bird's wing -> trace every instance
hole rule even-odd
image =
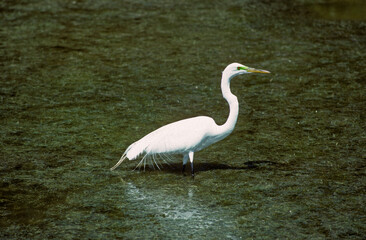
[[[202,116],[181,120],[164,126],[150,133],[136,142],[130,145],[126,152],[128,159],[134,159],[143,153],[149,154],[160,153],[185,153],[189,151],[194,151],[200,148],[200,145],[213,129],[217,126],[212,118]]]

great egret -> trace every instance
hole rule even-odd
[[[147,156],[152,156],[155,162],[155,154],[183,154],[183,173],[189,158],[191,165],[192,178],[194,176],[193,159],[194,153],[201,150],[206,147],[223,139],[233,131],[237,121],[239,109],[239,104],[236,96],[231,93],[230,88],[230,82],[233,77],[243,74],[250,73],[271,73],[268,71],[251,68],[238,63],[232,63],[226,67],[222,74],[221,85],[222,94],[229,104],[230,112],[227,121],[222,125],[217,125],[212,118],[205,116],[200,116],[186,119],[171,123],[160,128],[148,134],[139,140],[131,144],[125,151],[116,165],[110,169],[114,170],[127,158],[132,161],[144,153],[143,158],[140,163],[144,161]]]

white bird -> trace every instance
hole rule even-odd
[[[269,71],[252,68],[246,66],[238,63],[232,63],[226,67],[222,74],[221,85],[222,94],[224,98],[228,102],[230,110],[229,116],[226,122],[222,125],[217,125],[211,117],[204,116],[200,116],[177,121],[161,127],[145,136],[139,140],[133,143],[127,148],[116,165],[111,168],[111,171],[115,169],[127,158],[132,161],[142,155],[144,155],[139,165],[144,161],[147,156],[152,156],[155,162],[155,154],[183,154],[183,173],[189,158],[191,165],[192,178],[194,176],[193,159],[194,153],[203,149],[214,143],[218,142],[228,136],[233,130],[237,121],[239,110],[239,104],[236,96],[231,93],[230,88],[230,82],[233,77],[243,74],[250,73],[270,73]],[[158,164],[155,165],[159,168]]]

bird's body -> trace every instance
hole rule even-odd
[[[195,152],[200,150],[208,144],[207,140],[214,134],[216,125],[213,119],[204,116],[197,117],[186,119],[171,123],[160,128],[150,133],[131,145],[131,147],[126,154],[128,159],[134,159],[143,153],[151,154],[154,153],[165,153],[176,154],[181,153],[183,154],[191,151]]]
[[[190,159],[192,170],[192,176],[194,175],[193,168],[193,157],[194,153],[203,149],[216,142],[221,140],[230,134],[233,130],[237,120],[239,109],[239,105],[236,96],[231,93],[230,88],[230,80],[235,76],[246,73],[254,72],[265,73],[269,71],[253,69],[237,63],[232,63],[226,67],[222,75],[221,86],[223,97],[228,101],[230,109],[230,113],[226,122],[222,125],[217,125],[212,118],[205,116],[200,116],[177,121],[161,127],[145,136],[139,140],[131,144],[126,150],[118,162],[111,170],[113,170],[121,164],[125,158],[132,160],[137,159],[140,155],[144,155],[143,160],[146,156],[158,154],[183,154],[183,171],[189,158]]]

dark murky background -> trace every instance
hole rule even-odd
[[[365,72],[366,36],[366,1],[255,0],[239,1],[144,1],[30,0],[26,1],[0,1],[0,43],[0,87],[1,158],[0,173],[0,237],[14,239],[77,238],[102,239],[124,238],[263,239],[362,239],[366,233],[365,189],[366,181],[366,76]],[[129,144],[162,125],[184,118],[200,115],[212,116],[221,125],[228,115],[228,107],[221,95],[220,84],[221,71],[232,61],[271,71],[271,75],[244,75],[233,80],[232,89],[240,101],[240,114],[236,128],[231,136],[195,155],[196,179],[180,175],[181,157],[177,157],[173,166],[164,166],[164,170],[131,171],[139,161],[124,162],[114,173],[109,171]]]

